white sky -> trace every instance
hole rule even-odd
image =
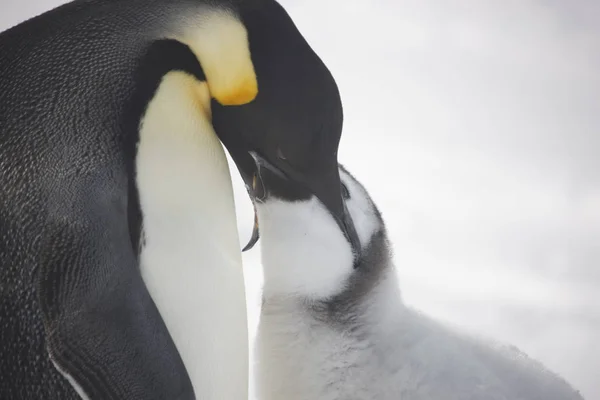
[[[345,109],[345,122],[339,158],[366,186],[382,210],[395,247],[395,256],[405,300],[434,317],[515,345],[567,378],[590,400],[600,399],[600,346],[592,340],[600,337],[600,5],[592,0],[572,2],[552,0],[369,0],[280,0],[312,46],[330,68],[340,87]],[[0,1],[0,30],[63,2],[59,0]],[[245,256],[252,327],[256,324],[261,275],[258,246]],[[251,207],[239,178],[234,177],[242,242],[249,238],[252,222]]]

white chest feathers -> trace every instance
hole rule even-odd
[[[242,265],[229,169],[224,152],[210,122],[209,95],[206,85],[181,72],[172,72],[164,77],[158,90],[148,107],[140,128],[140,138],[137,157],[137,182],[142,212],[145,243],[141,251],[141,270],[143,278],[182,357],[198,399],[238,400],[247,398],[248,354],[246,309]]]

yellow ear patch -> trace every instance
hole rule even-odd
[[[211,89],[211,93],[218,93],[220,95],[214,94],[215,99],[220,103],[225,106],[232,105],[241,105],[246,104],[254,100],[258,92],[258,88],[257,84],[256,79],[250,79],[242,83],[237,87],[233,89],[229,92],[225,91],[219,92],[217,89],[216,91]],[[209,85],[210,87],[210,80]]]
[[[258,93],[258,84],[250,54],[246,28],[236,17],[224,11],[206,11],[195,26],[188,26],[184,32],[183,37],[178,39],[189,46],[199,60],[206,77],[211,96],[223,105],[241,105],[251,102]]]

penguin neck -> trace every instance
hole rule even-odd
[[[183,72],[173,71],[164,76],[141,121],[136,163],[136,176],[143,221],[144,241],[140,257],[142,276],[180,353],[192,381],[197,398],[239,399],[247,397],[248,353],[246,309],[241,257],[230,172],[224,151],[212,127],[210,119],[210,96],[206,84]]]
[[[138,185],[142,212],[157,209],[168,218],[161,223],[193,226],[206,234],[206,243],[213,242],[225,233],[237,232],[230,173],[224,151],[212,127],[210,120],[210,98],[206,84],[183,72],[169,72],[162,80],[155,96],[149,104],[145,115],[140,124],[140,134],[136,161]],[[237,243],[227,250],[239,252]],[[144,224],[146,234],[149,227],[146,220]],[[197,247],[202,247],[202,243],[197,243]],[[201,220],[200,226],[195,225]]]

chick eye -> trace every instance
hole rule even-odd
[[[341,185],[341,191],[343,199],[348,199],[350,198],[350,194],[348,189],[346,185],[342,182]]]

